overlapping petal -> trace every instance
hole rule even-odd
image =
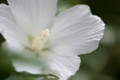
[[[51,26],[54,19],[55,13],[56,15],[56,10],[57,0],[8,0],[9,6],[14,17],[16,21],[19,25],[27,34],[31,35],[35,35],[40,34],[40,30],[43,29],[49,28]]]
[[[73,54],[77,55],[80,54],[89,53],[96,49],[98,47],[99,41],[102,37],[104,32],[104,28],[105,24],[103,22],[99,17],[92,15],[88,6],[84,5],[78,5],[74,7],[69,9],[64,12],[60,14],[56,17],[55,22],[51,30],[51,38],[50,36],[52,43],[53,48],[52,46],[52,48],[60,54],[63,55],[69,55]]]
[[[25,71],[30,73],[33,74],[52,74],[57,76],[58,78],[59,76],[59,80],[66,80],[72,75],[74,75],[79,68],[80,64],[81,60],[80,62],[80,57],[79,57],[76,55],[71,55],[67,56],[55,54],[57,53],[51,50],[50,51],[44,52],[43,52],[36,57],[32,52],[25,52],[18,54],[12,54],[11,57],[13,62],[14,68],[15,66],[16,71],[21,72]]]
[[[74,75],[76,73],[80,66],[80,61],[81,63],[80,57],[79,57],[76,55],[70,55],[66,56],[62,55],[64,56],[60,55],[54,55],[54,57],[53,55],[49,61],[50,61],[50,67],[53,72],[54,70],[54,73],[53,74],[58,76],[60,79],[58,80],[69,80],[67,79],[71,77],[70,76]]]
[[[0,7],[0,31],[2,35],[3,35],[6,40],[6,46],[10,48],[11,49],[15,48],[13,49],[17,50],[15,49],[19,50],[23,48],[23,46],[21,45],[25,44],[27,44],[23,42],[27,42],[27,36],[18,25],[17,26],[15,19],[14,21],[14,17],[13,17],[11,12],[8,6],[4,4],[1,4]]]

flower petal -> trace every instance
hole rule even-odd
[[[20,26],[26,32],[31,35],[35,34],[39,34],[41,29],[44,29],[50,27],[51,23],[52,24],[54,17],[56,13],[56,6],[57,0],[8,0],[9,5],[12,12],[15,18],[15,19]]]
[[[62,54],[66,55],[65,54],[69,55],[70,53],[73,54],[80,54],[89,53],[94,50],[98,47],[99,41],[102,37],[104,32],[104,27],[105,25],[102,20],[98,17],[91,14],[89,7],[85,5],[78,5],[74,7],[69,9],[66,11],[62,13],[57,16],[54,24],[51,30],[51,34],[50,39],[52,42],[53,49],[58,52],[62,55]]]
[[[22,30],[16,23],[13,16],[12,15],[10,10],[8,6],[4,4],[1,4],[0,7],[0,30],[2,31],[0,31],[3,36],[6,40],[7,46],[8,47],[12,49],[13,49],[13,46],[16,51],[15,47],[16,48],[20,49],[21,46],[22,48],[21,44],[25,44],[26,40],[27,42],[26,35]]]
[[[54,55],[54,58],[53,56],[51,60],[50,58],[50,67],[52,71],[53,69],[54,73],[53,74],[58,76],[60,79],[61,80],[69,80],[67,79],[71,77],[70,76],[74,75],[78,70],[80,66],[80,61],[81,63],[80,59],[81,58],[75,55],[66,56],[58,55]]]
[[[80,58],[78,56],[74,55],[67,56],[57,55],[56,52],[50,51],[47,52],[41,53],[40,52],[39,56],[35,57],[37,56],[34,56],[34,54],[29,52],[24,52],[20,54],[12,54],[11,56],[13,63],[14,66],[17,71],[20,72],[24,71],[28,72],[32,74],[52,74],[60,78],[58,79],[61,80],[66,80],[72,75],[74,75],[79,68],[80,64]]]

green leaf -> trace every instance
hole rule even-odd
[[[12,63],[8,56],[7,57],[7,53],[3,52],[0,48],[0,80],[3,80],[7,77],[12,73],[14,72],[14,67],[13,69]]]

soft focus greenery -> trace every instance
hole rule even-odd
[[[90,7],[93,14],[100,16],[105,23],[106,23],[106,27],[105,34],[102,40],[101,41],[99,48],[95,51],[93,53],[89,54],[82,55],[80,56],[82,61],[81,66],[79,70],[76,74],[77,75],[72,76],[69,80],[120,80],[120,8],[120,0],[59,0],[58,13],[59,13],[75,5],[80,4],[88,4]],[[13,68],[12,63],[9,58],[6,54],[6,53],[0,50],[0,80],[19,80],[16,78],[19,78],[21,80],[33,80],[38,78],[38,76],[30,76],[29,74],[25,73],[16,73]],[[0,38],[0,45],[4,40],[2,36],[1,35]],[[7,4],[6,0],[0,0],[0,3],[5,3]],[[44,77],[46,76],[41,76]]]

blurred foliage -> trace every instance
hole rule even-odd
[[[13,69],[12,63],[9,58],[6,54],[6,53],[1,50],[0,51],[0,80],[3,80],[7,77],[14,72],[14,67]]]
[[[111,0],[84,0],[81,2],[88,4],[90,6],[93,13],[100,16],[105,22],[106,24],[117,25],[119,26],[120,24],[119,20],[120,18],[120,8],[119,10],[120,6],[120,0],[113,0],[115,1]],[[114,27],[116,27],[115,25]]]
[[[80,56],[82,61],[80,69],[76,74],[76,75],[71,77],[69,80],[120,80],[120,8],[120,0],[84,0],[59,0],[58,10],[58,14],[59,13],[75,5],[80,4],[87,4],[90,6],[92,13],[101,17],[104,22],[105,22],[106,26],[105,34],[102,40],[98,49],[92,53],[90,54],[82,55]],[[9,58],[4,52],[0,51],[0,80],[4,80],[5,78],[9,78],[5,80],[16,80],[12,78],[16,78],[21,76],[17,74],[13,74],[12,73],[14,73],[14,69],[12,66],[12,64]],[[4,40],[1,35],[0,38],[0,45]],[[4,3],[3,2],[7,4],[6,0],[0,0],[0,3]],[[10,74],[12,74],[11,77]],[[28,80],[33,80],[31,79],[30,79]],[[28,76],[27,78],[29,78]],[[24,80],[23,78],[22,80]],[[27,80],[26,78],[25,80]]]

